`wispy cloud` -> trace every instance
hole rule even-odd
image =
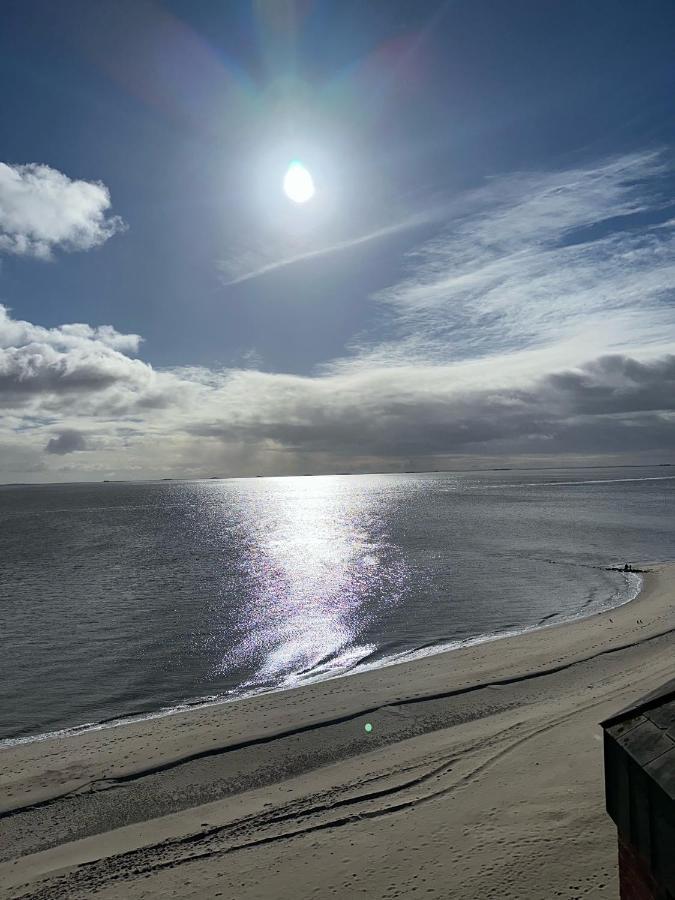
[[[227,286],[239,284],[277,271],[307,260],[321,257],[340,252],[428,224],[437,216],[436,212],[414,215],[400,222],[373,230],[368,233],[320,247],[314,248],[282,258],[267,259],[264,253],[250,253],[239,254],[235,258],[220,263],[220,268],[223,273],[223,284]]]
[[[329,370],[417,361],[442,363],[565,343],[570,352],[576,344],[578,359],[603,350],[641,349],[673,340],[675,317],[664,301],[675,285],[675,230],[667,204],[673,176],[662,156],[651,152],[620,157],[597,165],[550,173],[518,174],[490,180],[484,187],[456,200],[456,214],[440,234],[408,254],[408,277],[380,292],[376,298],[388,316],[391,339],[383,343],[378,334],[361,341],[355,357],[336,361]]]

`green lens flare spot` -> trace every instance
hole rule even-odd
[[[372,724],[370,723],[366,723],[364,727],[366,732],[368,733],[372,732],[373,728]]]

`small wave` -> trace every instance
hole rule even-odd
[[[648,476],[627,478],[595,479],[567,481],[549,481],[527,482],[519,482],[496,484],[485,485],[486,488],[493,490],[508,487],[529,487],[558,486],[570,486],[594,484],[605,484],[652,481],[675,480],[675,476],[670,475],[668,476]]]
[[[621,573],[625,580],[626,592],[620,594],[614,593],[603,601],[595,601],[593,609],[586,607],[572,615],[560,617],[555,621],[545,621],[560,613],[553,613],[536,624],[486,633],[465,639],[439,642],[394,654],[373,662],[357,666],[351,674],[355,674],[419,659],[434,655],[533,632],[566,623],[585,619],[602,612],[621,607],[638,596],[643,586],[643,578],[638,573]]]

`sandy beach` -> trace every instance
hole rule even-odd
[[[311,898],[335,897],[578,898],[616,898],[616,830],[604,811],[601,721],[673,676],[675,656],[675,565],[650,565],[640,597],[620,608],[578,621],[292,690],[76,735],[7,747],[0,752],[0,894],[12,898]]]

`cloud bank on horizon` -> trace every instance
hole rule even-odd
[[[113,325],[67,324],[50,328],[13,318],[9,304],[0,307],[0,480],[5,481],[68,480],[125,477],[279,474],[357,470],[381,471],[523,461],[544,463],[604,459],[621,462],[670,459],[675,442],[675,216],[669,191],[675,170],[667,153],[649,150],[552,171],[522,172],[491,177],[479,188],[447,199],[434,236],[409,249],[403,277],[369,298],[387,329],[358,334],[342,356],[327,360],[310,376],[244,369],[175,366],[156,369],[142,359],[142,336],[119,332]],[[47,166],[0,166],[0,250],[46,259],[57,249],[87,250],[123,230],[121,219],[110,214],[110,195],[104,185],[75,181]],[[302,257],[279,264],[302,266]],[[350,243],[340,248],[348,261]]]

